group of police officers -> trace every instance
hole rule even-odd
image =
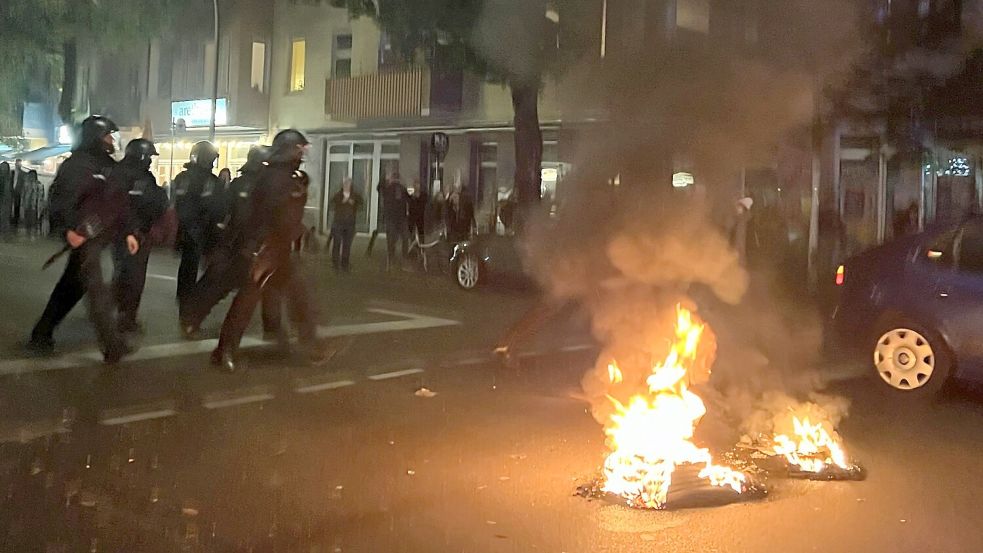
[[[182,333],[186,339],[198,339],[201,322],[226,295],[238,290],[222,326],[218,344],[211,356],[212,364],[230,373],[239,367],[238,348],[256,305],[262,301],[264,337],[277,343],[283,354],[300,354],[305,362],[322,364],[329,356],[316,342],[316,313],[293,245],[304,232],[302,218],[310,179],[299,169],[309,143],[302,133],[292,129],[278,133],[271,146],[252,147],[240,176],[228,186],[212,172],[219,154],[211,142],[196,143],[184,171],[173,180],[171,199],[150,172],[152,157],[159,154],[151,141],[139,138],[128,143],[122,162],[114,161],[116,125],[108,118],[96,115],[84,119],[76,147],[60,168],[51,186],[49,211],[52,234],[64,238],[69,261],[31,335],[27,348],[42,355],[54,350],[53,330],[85,295],[105,362],[113,365],[133,351],[125,336],[141,330],[136,315],[145,283],[149,255],[170,203],[177,217],[176,249],[181,253],[177,283],[178,315]],[[280,316],[284,298],[299,338],[300,349],[293,352]],[[113,253],[114,275],[111,285],[104,282],[100,259],[107,248]]]

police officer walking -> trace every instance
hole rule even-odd
[[[177,279],[177,298],[180,305],[193,290],[198,277],[202,259],[216,243],[220,230],[218,226],[226,216],[226,203],[224,183],[211,172],[219,155],[217,149],[209,141],[200,141],[192,147],[189,163],[185,164],[185,170],[175,177],[172,186],[172,198],[178,218],[178,233],[176,246],[182,254]]]
[[[251,202],[259,180],[259,175],[270,155],[270,147],[258,145],[250,149],[246,162],[239,170],[241,175],[231,183],[229,189],[230,212],[225,232],[213,258],[193,290],[180,305],[180,317],[183,336],[188,339],[197,339],[200,326],[209,313],[225,296],[242,285],[248,278],[252,258],[242,255],[247,225],[250,219]],[[285,342],[285,337],[281,322],[281,307],[278,291],[275,287],[265,287],[262,294],[262,308],[264,339]]]
[[[229,372],[237,369],[237,351],[243,334],[266,287],[280,288],[286,296],[293,320],[299,325],[298,334],[308,360],[316,364],[326,360],[325,352],[316,349],[316,308],[303,277],[301,263],[292,253],[292,245],[305,231],[302,219],[307,197],[308,176],[299,169],[309,142],[300,131],[289,129],[277,134],[272,144],[270,161],[259,173],[257,185],[251,199],[249,219],[243,234],[244,252],[252,257],[249,277],[239,290],[222,325],[218,344],[211,357],[212,363]]]
[[[110,291],[103,281],[100,260],[102,251],[120,235],[124,235],[130,254],[136,254],[140,248],[136,237],[129,233],[125,216],[127,197],[124,191],[111,185],[107,180],[116,163],[110,156],[115,150],[113,133],[119,130],[109,118],[91,115],[82,122],[80,139],[70,158],[63,162],[51,187],[50,220],[53,233],[64,236],[71,251],[65,270],[52,293],[44,312],[32,332],[27,348],[39,353],[49,353],[54,349],[53,331],[84,295],[88,295],[90,318],[95,327],[105,361],[111,364],[117,362],[130,351],[113,322],[113,304]]]
[[[149,171],[153,156],[159,155],[153,142],[143,139],[136,139],[128,142],[123,160],[118,164],[111,177],[112,183],[126,191],[129,199],[127,215],[140,245],[138,252],[131,255],[125,239],[118,239],[114,245],[115,279],[115,291],[118,314],[118,327],[121,332],[139,332],[141,327],[137,320],[137,314],[146,279],[147,267],[152,246],[149,239],[151,228],[165,213],[168,203],[166,191],[157,185],[155,176]]]

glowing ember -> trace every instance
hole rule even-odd
[[[821,472],[831,465],[850,470],[853,466],[846,460],[846,455],[838,438],[832,428],[827,430],[828,423],[811,423],[808,417],[802,419],[792,414],[793,433],[792,438],[786,434],[777,434],[773,437],[774,442],[773,449],[775,454],[784,456],[789,464],[805,472],[817,473]]]
[[[665,507],[675,468],[682,464],[703,464],[698,476],[715,486],[726,486],[739,493],[745,491],[746,475],[714,464],[708,449],[697,447],[692,441],[695,427],[707,410],[700,397],[688,390],[688,371],[694,364],[704,326],[694,321],[693,314],[678,305],[674,341],[664,362],[653,367],[646,381],[648,392],[631,397],[625,405],[608,395],[615,408],[605,429],[611,451],[604,463],[605,480],[602,489],[626,499],[630,506],[658,509]],[[615,362],[607,366],[611,384],[619,384],[624,376]]]

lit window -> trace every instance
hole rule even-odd
[[[251,87],[261,92],[265,92],[266,62],[266,44],[262,42],[252,42],[252,49],[251,72]]]
[[[676,0],[676,27],[703,33],[709,33],[710,11],[710,4],[709,0]]]
[[[332,74],[334,78],[344,78],[351,77],[352,71],[352,56],[353,36],[350,34],[341,34],[335,36],[334,46],[332,55],[333,59],[332,68]]]
[[[304,91],[305,85],[306,41],[302,39],[292,41],[291,53],[290,76],[290,91],[295,92]]]

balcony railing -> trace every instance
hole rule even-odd
[[[429,72],[421,68],[328,80],[326,90],[325,107],[326,113],[336,119],[347,120],[376,119],[420,116],[425,107],[429,106]]]

